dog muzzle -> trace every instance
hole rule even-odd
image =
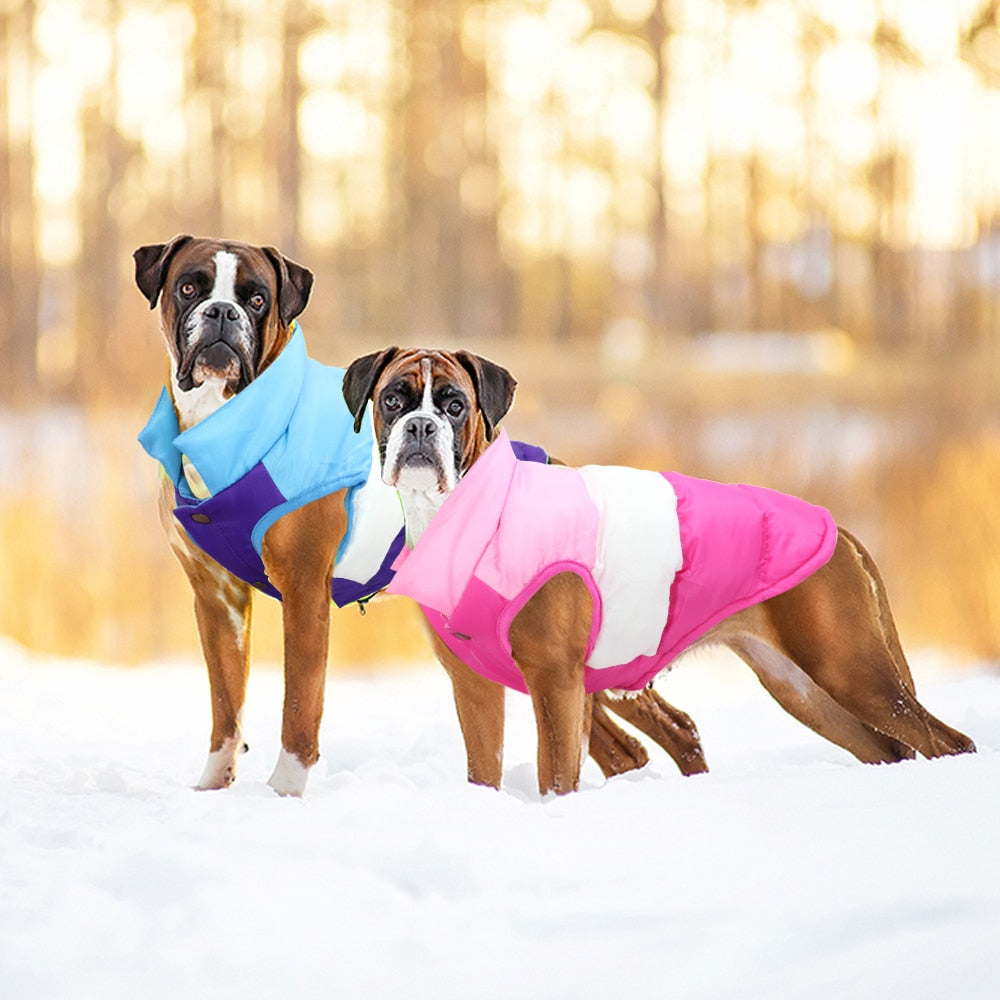
[[[231,303],[213,301],[200,308],[184,326],[188,334],[178,346],[181,358],[177,373],[177,384],[182,391],[187,391],[211,378],[223,378],[234,392],[238,392],[252,381],[256,372],[256,360],[251,345],[257,341],[250,333],[250,324],[240,310]]]
[[[386,463],[391,475],[385,480],[391,485],[425,490],[434,484],[440,493],[453,486],[453,476],[448,475],[448,464],[453,445],[453,437],[448,426],[439,419],[424,412],[412,414],[402,419],[394,430],[389,443],[390,461]]]

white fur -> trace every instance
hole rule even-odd
[[[237,736],[227,739],[219,750],[209,753],[206,762],[202,775],[196,787],[200,790],[205,790],[225,788],[232,784],[236,776],[236,760],[243,747],[242,737]]]
[[[178,413],[178,422],[181,431],[187,430],[216,411],[227,399],[225,394],[226,380],[221,378],[211,378],[185,392],[180,389],[176,377],[176,364],[172,363],[172,378],[173,396]]]
[[[604,691],[604,695],[611,701],[618,702],[634,700],[640,697],[644,691],[638,690],[615,689],[611,688]]]
[[[216,268],[216,278],[211,295],[211,300],[236,303],[235,283],[237,270],[239,261],[237,255],[229,251],[219,250],[214,257]]]
[[[301,797],[305,790],[309,774],[309,769],[303,765],[297,757],[282,748],[268,784],[280,795]]]
[[[220,585],[217,590],[218,599],[225,605],[231,626],[236,648],[242,655],[245,651],[246,613],[245,608],[232,602],[231,597],[233,592],[231,587],[227,585]]]
[[[438,477],[431,468],[418,468],[402,470],[397,481],[398,495],[403,508],[405,521],[407,542],[411,547],[415,546],[446,499],[448,494],[440,491]]]

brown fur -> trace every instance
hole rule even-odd
[[[888,605],[875,577],[864,572],[871,559],[852,536],[841,529],[831,562],[794,589],[728,618],[695,645],[722,644],[734,650],[755,672],[766,689],[792,716],[865,762],[895,762],[919,754],[930,757],[975,751],[971,739],[932,716],[915,698],[908,664],[895,658],[901,651],[892,618],[882,616]],[[539,736],[538,769],[540,791],[561,793],[576,789],[589,718],[583,686],[583,656],[589,633],[592,598],[579,576],[560,573],[530,599],[511,625],[512,652],[532,696]],[[648,689],[635,696],[614,697],[605,692],[595,695],[594,719],[604,719],[600,710],[609,707],[669,751],[684,774],[707,770],[692,721]],[[475,744],[468,747],[470,779],[497,785],[502,744],[502,701],[472,706],[455,685],[463,733],[474,730]],[[596,755],[591,732],[591,752],[598,761],[611,759],[610,774],[643,765],[644,750],[618,744],[612,752],[604,749],[608,734],[601,734]],[[489,776],[480,772],[478,763],[486,758],[493,763]]]
[[[669,704],[650,686],[639,692],[619,693],[605,691],[595,693],[594,720],[607,707],[637,729],[652,739],[667,752],[684,775],[689,775],[708,772],[708,768],[695,724],[687,714]],[[602,768],[607,776],[632,769],[623,762],[615,769]],[[595,728],[592,721],[591,736],[591,755],[596,757],[593,750]],[[628,757],[630,748],[618,748],[618,752]],[[643,766],[637,760],[632,766]]]
[[[281,745],[308,768],[319,758],[318,737],[323,706],[330,623],[330,580],[333,574],[334,557],[347,529],[346,490],[340,490],[291,511],[272,525],[263,538],[262,558],[270,580],[282,595],[285,684]]]

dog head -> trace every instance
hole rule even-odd
[[[495,427],[510,408],[516,383],[507,370],[472,353],[391,347],[355,360],[347,369],[343,385],[345,399],[359,431],[367,403],[372,400],[373,423],[382,463],[382,479],[389,485],[418,492],[448,494],[493,438]]]
[[[160,302],[161,325],[171,362],[174,397],[211,386],[223,401],[243,389],[276,358],[289,338],[289,324],[306,307],[313,280],[312,273],[270,247],[257,247],[244,243],[180,235],[167,243],[142,246],[134,252],[136,283],[153,308]]]

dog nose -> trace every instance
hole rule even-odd
[[[427,443],[436,436],[437,425],[431,418],[414,418],[409,421],[406,428],[406,432],[412,440],[412,443],[419,446]]]
[[[210,319],[215,320],[225,320],[231,322],[235,322],[238,318],[238,314],[234,306],[228,303],[212,303],[205,311],[205,316]]]

